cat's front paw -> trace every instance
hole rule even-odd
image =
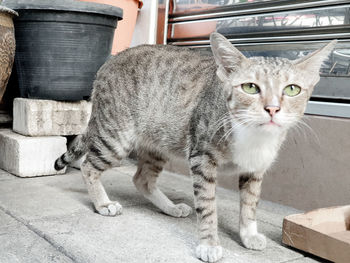
[[[212,246],[201,244],[197,246],[196,251],[196,257],[205,262],[215,262],[222,258],[222,247],[220,246]]]
[[[170,207],[168,211],[166,211],[167,214],[172,216],[175,217],[187,217],[192,212],[192,208],[186,204],[182,203],[178,204],[177,204],[171,207]]]
[[[249,249],[258,250],[262,250],[266,248],[266,237],[263,235],[259,233],[256,233],[258,234],[243,236],[241,236],[241,239],[244,246]]]
[[[97,212],[102,215],[105,216],[113,216],[120,215],[122,212],[122,206],[117,202],[113,202],[115,203],[112,203],[104,205],[97,207],[96,208]]]

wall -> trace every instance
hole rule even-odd
[[[142,44],[155,44],[156,42],[157,19],[158,5],[158,0],[147,0],[142,2],[144,3],[142,8],[139,12],[134,32],[132,42],[130,47],[135,46]]]
[[[305,121],[313,131],[307,128],[303,127],[302,132],[294,130],[289,133],[287,139],[282,148],[279,156],[276,162],[271,169],[267,173],[264,179],[262,193],[262,198],[268,200],[293,207],[303,210],[308,210],[323,207],[350,204],[350,119],[346,119],[311,116],[306,116]],[[238,177],[233,175],[232,166],[228,165],[220,169],[219,176],[219,185],[226,188],[231,189],[238,190]],[[188,170],[186,162],[182,160],[177,160],[168,164],[167,169],[174,171],[188,174]]]

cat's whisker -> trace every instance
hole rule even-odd
[[[228,120],[232,119],[232,117],[227,115],[228,116],[225,116],[218,121],[216,122],[216,126],[219,126],[224,122]]]
[[[225,131],[225,133],[219,138],[221,139],[219,139],[217,144],[219,144],[223,139],[226,135],[226,134],[230,132],[231,128],[232,130],[235,125],[235,124],[232,123],[231,127],[229,127],[229,129]]]
[[[304,140],[306,140],[306,136],[304,128],[303,130],[299,123],[294,123],[296,124],[292,126],[291,129],[292,130],[296,132],[298,136],[303,136],[304,138]]]
[[[223,119],[224,119],[232,114],[228,111],[229,112],[227,112],[221,116],[220,117],[214,124],[214,125],[218,123]]]
[[[214,127],[215,130],[211,136],[211,140],[209,141],[213,141],[212,140],[215,136],[218,131],[227,124],[227,121],[228,123],[231,119],[232,118],[228,118],[221,121],[223,122],[217,127]]]
[[[224,137],[223,140],[224,141],[226,141],[229,136],[233,133],[234,129],[235,128],[231,128]]]
[[[246,119],[244,120],[239,122],[235,122],[229,130],[222,136],[218,142],[219,144],[222,140],[225,141],[226,141],[230,134],[235,130],[241,126],[242,126],[247,123],[251,121]]]
[[[314,138],[316,143],[319,145],[321,144],[320,141],[319,137],[317,133],[302,119],[301,118],[298,122],[298,124],[303,125],[303,127],[306,127],[305,131],[309,131],[311,133],[312,137],[313,138]]]
[[[232,128],[228,130],[224,136],[223,141],[226,141],[228,138],[232,133],[234,131],[239,127],[245,125],[243,124],[249,123],[249,120],[246,120],[244,123],[243,121],[240,123],[235,124],[237,125],[232,126]]]
[[[209,141],[212,141],[218,131],[230,122],[232,121],[232,116],[230,112],[226,112],[228,113],[222,115],[222,116],[219,120],[215,122],[217,124],[214,127],[215,130],[211,136],[211,140]]]
[[[214,127],[218,127],[222,125],[224,123],[225,123],[226,120],[231,119],[229,118],[231,117],[226,114],[223,115],[225,116],[221,116],[220,119],[219,119],[216,121],[215,122],[213,125]]]
[[[320,142],[317,134],[313,131],[311,127],[304,122],[303,120],[294,118],[292,122],[293,122],[293,125],[291,126],[291,130],[293,130],[297,132],[297,135],[301,135],[303,136],[305,141],[306,141],[308,137],[306,132],[307,130],[310,131],[313,136],[310,136],[314,139],[315,138],[317,139],[315,140],[317,144],[320,144]],[[303,128],[306,127],[307,129]]]
[[[228,117],[224,119],[220,122],[222,123],[220,123],[214,127],[216,130],[216,132],[215,133],[221,129],[223,127],[229,122],[233,119],[230,117]]]
[[[228,136],[234,131],[237,126],[238,125],[234,125],[229,129],[225,132],[225,133],[220,139],[218,142],[218,145],[222,140],[223,142],[227,140]]]
[[[239,120],[246,121],[246,122],[242,124],[247,124],[248,122],[250,123],[249,127],[253,126],[257,123],[256,119],[251,116],[247,115],[249,116],[240,116],[236,119]]]
[[[239,123],[233,123],[231,127],[224,133],[220,139],[219,138],[218,145],[226,136],[226,135],[230,133],[236,128]],[[226,140],[225,138],[224,142]]]

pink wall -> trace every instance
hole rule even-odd
[[[134,30],[138,13],[138,9],[142,7],[142,1],[138,0],[79,0],[82,1],[91,2],[110,5],[119,7],[123,9],[123,20],[119,21],[115,32],[112,50],[112,54],[115,54],[129,47],[132,39],[132,35]]]

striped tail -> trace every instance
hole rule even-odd
[[[70,144],[67,152],[60,156],[55,162],[55,163],[54,167],[57,171],[62,169],[72,162],[82,157],[86,152],[87,151],[86,146],[85,139],[85,135],[78,135]]]

